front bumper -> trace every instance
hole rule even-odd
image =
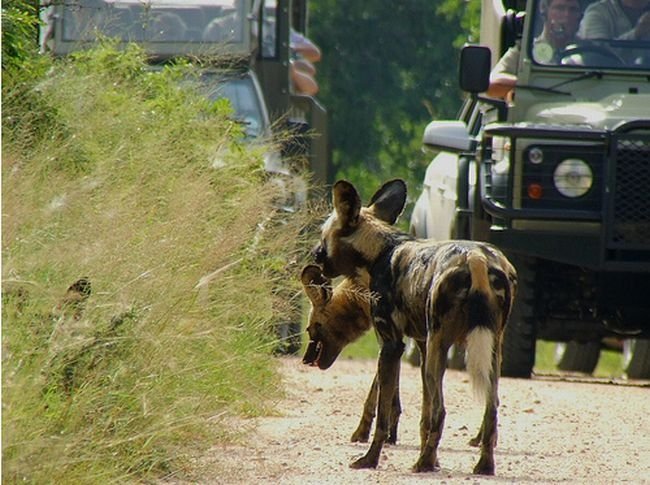
[[[484,209],[491,217],[490,241],[507,251],[512,251],[554,261],[606,271],[650,272],[650,119],[628,123],[610,132],[601,130],[575,130],[523,125],[502,125],[486,128],[484,150],[478,176],[481,203]],[[600,202],[596,208],[574,210],[569,208],[530,208],[516,203],[519,185],[514,179],[524,170],[511,163],[508,174],[500,182],[493,180],[491,153],[486,149],[492,136],[507,137],[513,140],[559,140],[565,143],[572,140],[589,141],[602,146],[603,162],[600,166]],[[516,154],[513,141],[512,156],[515,161]]]

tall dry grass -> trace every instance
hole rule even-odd
[[[178,84],[188,69],[183,66],[152,73],[145,69],[144,55],[136,49],[121,53],[108,45],[74,59],[52,62],[35,78],[16,71],[3,75],[2,245],[3,333],[3,478],[8,483],[112,483],[192,471],[185,460],[218,439],[232,439],[239,431],[227,427],[228,416],[267,413],[282,390],[272,356],[275,341],[274,324],[294,317],[299,295],[296,272],[307,245],[304,229],[311,216],[304,210],[291,215],[276,209],[277,188],[262,169],[262,151],[245,146],[227,104],[213,104]],[[81,277],[89,278],[93,291],[79,317],[59,303],[69,284]],[[219,171],[210,167],[217,148],[228,145],[236,155]]]

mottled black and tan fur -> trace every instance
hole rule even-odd
[[[404,348],[403,339],[405,335],[415,339],[422,354],[423,401],[420,427],[421,445],[419,458],[414,467],[415,472],[434,471],[438,466],[437,451],[443,427],[445,415],[442,387],[448,348],[455,343],[466,342],[467,368],[475,391],[485,399],[485,411],[479,436],[481,455],[474,469],[476,474],[494,474],[494,449],[497,438],[498,381],[503,333],[514,299],[516,287],[516,271],[497,248],[485,243],[466,241],[452,241],[440,242],[417,240],[391,226],[402,212],[406,198],[406,186],[402,180],[393,180],[383,185],[372,198],[368,207],[362,207],[358,192],[350,182],[340,181],[333,186],[334,210],[322,228],[321,241],[315,252],[316,262],[323,266],[323,273],[328,277],[344,275],[350,278],[367,277],[374,297],[371,304],[373,323],[382,341],[378,365],[379,396],[376,428],[372,443],[366,455],[351,464],[352,468],[373,468],[377,466],[382,447],[387,438],[393,400],[398,384],[400,361]]]
[[[303,363],[325,370],[331,366],[345,346],[355,341],[372,327],[370,303],[372,298],[369,289],[369,277],[345,278],[334,289],[330,279],[324,276],[320,267],[309,265],[302,270],[301,279],[305,293],[311,301],[311,309],[309,314],[307,330],[310,340],[303,359]],[[370,429],[376,414],[378,391],[377,374],[376,374],[365,402],[360,422],[351,438],[351,442],[367,442],[370,434]],[[394,395],[391,416],[391,424],[387,442],[395,444],[397,439],[397,428],[401,409],[398,389]]]

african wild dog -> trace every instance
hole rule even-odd
[[[334,211],[322,227],[321,241],[315,250],[315,259],[327,277],[368,275],[373,298],[371,306],[374,325],[383,342],[378,364],[379,397],[377,422],[372,444],[367,454],[350,465],[354,468],[376,468],[387,433],[393,397],[398,385],[400,358],[404,348],[403,335],[414,337],[422,354],[423,401],[420,428],[421,445],[419,458],[413,468],[415,472],[434,471],[438,466],[437,451],[444,424],[443,377],[445,371],[447,351],[453,343],[466,341],[467,368],[475,391],[485,398],[485,409],[480,434],[481,456],[473,471],[478,474],[494,474],[494,449],[497,438],[497,386],[501,357],[501,347],[503,331],[513,303],[516,287],[516,271],[499,250],[489,244],[469,241],[452,241],[440,242],[417,240],[391,226],[402,212],[406,198],[406,185],[401,179],[386,182],[372,197],[369,207],[362,207],[358,192],[350,182],[340,181],[333,186]]]
[[[363,335],[372,325],[370,306],[371,297],[368,278],[346,278],[333,289],[331,280],[323,276],[320,266],[309,265],[302,270],[301,279],[305,292],[311,302],[311,310],[309,314],[307,331],[309,335],[310,341],[303,359],[303,363],[318,367],[323,370],[328,369],[334,362],[343,348]],[[377,375],[375,375],[365,402],[361,419],[351,438],[351,442],[368,442],[370,428],[375,417],[378,393]],[[398,388],[395,393],[391,415],[391,424],[387,441],[392,444],[396,443],[398,422],[401,411]]]

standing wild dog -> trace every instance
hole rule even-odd
[[[316,262],[322,265],[324,274],[329,277],[344,275],[352,278],[367,274],[373,296],[371,307],[374,325],[383,343],[378,362],[379,397],[377,422],[372,444],[366,455],[352,464],[352,468],[375,468],[388,433],[392,400],[398,385],[400,358],[404,348],[403,335],[415,338],[422,355],[423,400],[420,427],[421,446],[419,459],[414,466],[415,472],[434,471],[438,466],[437,451],[444,424],[443,377],[446,367],[447,351],[453,343],[466,341],[467,369],[476,393],[485,398],[485,409],[480,434],[481,456],[473,471],[478,474],[494,474],[494,449],[497,439],[498,376],[500,367],[502,335],[514,300],[516,285],[516,271],[499,250],[489,244],[469,241],[438,242],[417,240],[391,226],[402,212],[406,198],[406,185],[401,179],[385,183],[374,195],[368,207],[362,207],[358,192],[350,182],[340,181],[333,186],[334,211],[322,227],[321,241],[315,251]]]
[[[328,369],[334,362],[344,347],[355,341],[372,327],[370,303],[372,298],[369,289],[369,281],[367,277],[345,278],[336,288],[332,288],[331,280],[323,276],[320,266],[308,265],[302,270],[301,279],[306,294],[311,302],[307,331],[309,335],[310,341],[303,359],[303,363],[318,367],[322,370]],[[367,442],[377,406],[378,390],[378,378],[376,374],[365,402],[360,422],[351,438],[351,442]],[[393,444],[397,442],[397,428],[401,409],[398,387],[392,400],[391,423],[387,442]]]

